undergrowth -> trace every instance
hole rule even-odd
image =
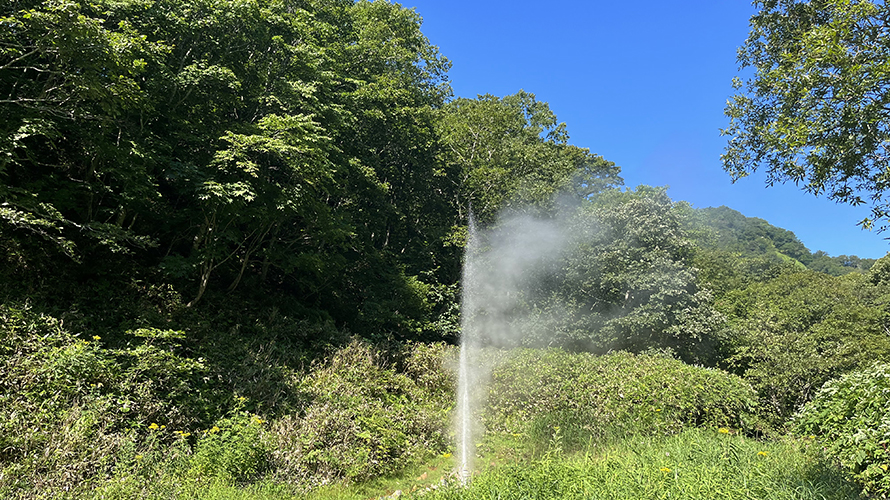
[[[744,436],[759,435],[755,394],[745,380],[718,370],[690,366],[669,357],[620,353],[598,356],[554,350],[519,350],[489,353],[495,365],[481,417],[488,431],[477,450],[481,472],[466,490],[446,486],[453,468],[451,427],[457,348],[443,344],[406,343],[377,346],[345,336],[310,352],[294,341],[296,329],[334,339],[324,326],[289,319],[270,310],[253,325],[227,324],[224,313],[211,324],[228,325],[215,333],[144,326],[122,330],[80,330],[78,320],[7,302],[0,310],[0,498],[53,498],[207,498],[370,498],[400,491],[440,498],[479,498],[496,491],[499,498],[856,498],[834,463],[846,466],[871,494],[882,494],[886,438],[857,429],[863,426],[883,433],[884,371],[851,376],[827,387],[797,421],[800,432],[819,436],[794,442],[757,441]],[[836,423],[835,427],[807,428],[807,422]]]
[[[564,444],[570,448],[579,448],[591,442],[631,435],[662,435],[674,433],[688,427],[703,426],[728,427],[753,431],[758,423],[755,416],[756,394],[747,382],[738,377],[719,370],[691,366],[673,358],[617,352],[601,356],[585,353],[570,353],[559,350],[515,350],[493,371],[489,399],[483,418],[489,430],[528,435],[529,442],[547,443],[554,428],[561,429]]]
[[[890,363],[877,363],[870,368],[849,373],[824,385],[815,396],[793,419],[793,431],[800,435],[817,437],[828,455],[839,464],[863,487],[866,494],[876,498],[890,498],[890,405]]]
[[[421,497],[429,500],[516,499],[662,499],[738,499],[743,498],[803,500],[835,500],[859,498],[857,487],[845,480],[841,473],[824,461],[810,441],[778,441],[764,442],[738,435],[726,428],[688,429],[677,435],[628,437],[594,453],[584,453],[568,456],[553,451],[530,463],[514,463],[492,467],[473,477],[466,488],[454,481]]]
[[[0,305],[0,498],[76,497],[100,490],[102,498],[152,498],[184,495],[189,485],[229,484],[244,485],[271,480],[299,492],[337,481],[363,481],[398,471],[411,463],[443,453],[446,446],[452,377],[441,366],[445,345],[412,344],[384,351],[358,339],[327,350],[328,355],[313,354],[314,362],[306,362],[307,353],[288,340],[294,333],[278,336],[277,329],[301,327],[302,323],[269,319],[259,327],[231,327],[199,345],[182,331],[146,327],[102,336],[72,331],[64,319],[23,305]]]

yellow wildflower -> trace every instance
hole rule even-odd
[[[886,464],[882,464],[881,467],[884,471],[888,471],[888,465]]]
[[[161,425],[160,428],[162,430],[166,428],[166,425]]]
[[[260,417],[256,416],[253,416],[254,420],[259,424],[263,424],[265,422]]]
[[[660,470],[662,472],[667,473],[671,472],[671,469],[667,467],[661,467]]]
[[[220,431],[220,428],[217,426],[213,426],[210,430],[209,432],[212,433],[216,433]]]
[[[654,410],[656,411],[654,412],[660,412],[663,410],[659,408]]]
[[[756,454],[759,456],[764,456],[764,457],[768,456],[768,452],[766,451],[760,451]]]
[[[722,427],[718,429],[718,433],[723,434],[729,434],[730,432],[730,430],[728,428]]]
[[[448,459],[446,458],[451,458],[452,454],[450,453],[444,453],[442,456],[442,457]]]
[[[139,454],[138,453],[135,457],[136,460],[141,460],[143,457],[143,455]]]
[[[159,429],[159,427],[157,423],[153,423],[148,426],[150,430],[155,430]]]
[[[101,337],[97,335],[92,337],[94,338],[93,339],[97,341],[101,340]]]

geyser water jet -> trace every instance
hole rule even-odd
[[[478,336],[474,326],[474,320],[477,309],[476,295],[478,291],[475,269],[475,260],[478,250],[478,235],[472,209],[470,209],[468,224],[468,232],[462,276],[461,317],[461,328],[457,401],[457,429],[459,468],[457,472],[462,483],[466,484],[470,476],[474,451],[473,426],[474,405],[471,390],[473,369],[472,365],[478,349]]]

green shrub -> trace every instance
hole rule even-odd
[[[827,382],[810,402],[792,419],[793,429],[797,434],[814,436],[824,447],[829,456],[834,457],[863,487],[865,494],[880,498],[890,498],[890,432],[890,363],[878,363],[867,369],[849,373],[837,379]]]
[[[211,480],[188,474],[193,460],[193,451],[189,442],[190,435],[183,431],[176,432],[155,424],[130,434],[115,457],[116,461],[112,475],[79,486],[80,492],[70,498],[92,498],[104,500],[123,500],[185,497],[183,489],[190,486],[205,487]],[[170,436],[176,436],[175,441],[170,441]]]
[[[459,347],[439,342],[430,344],[422,343],[407,343],[400,371],[413,380],[417,386],[423,390],[428,398],[434,398],[444,407],[454,403],[457,384],[457,373],[456,369],[459,353]]]
[[[237,323],[220,332],[201,325],[202,342],[195,341],[196,334],[147,326],[109,334],[109,341],[91,333],[71,331],[65,318],[39,313],[28,306],[0,305],[0,497],[52,496],[98,486],[111,497],[175,496],[180,484],[242,484],[267,476],[306,487],[338,479],[361,480],[396,471],[412,461],[443,451],[447,443],[448,411],[453,399],[453,377],[442,363],[456,351],[444,345],[409,344],[385,352],[356,341],[334,352],[327,360],[305,368],[308,354],[292,336],[331,331],[329,327],[286,318],[273,312],[269,318],[242,329]]]
[[[714,426],[749,429],[756,402],[756,395],[749,385],[738,377],[719,370],[694,367],[677,360],[661,356],[637,355],[621,352],[598,356],[586,353],[570,353],[552,349],[548,350],[516,350],[493,372],[488,404],[484,414],[485,423],[490,429],[516,433],[529,432],[533,442],[547,442],[554,426],[560,426],[565,444],[578,446],[590,439],[641,433],[651,435],[677,432],[685,426]]]
[[[1,305],[0,310],[0,497],[32,496],[38,492],[77,484],[95,475],[109,472],[124,436],[114,433],[114,424],[105,417],[113,405],[113,399],[106,394],[106,389],[114,384],[117,371],[114,358],[101,348],[99,338],[80,339],[65,329],[63,321],[55,317],[34,312],[29,306]]]
[[[79,335],[66,329],[63,319],[34,311],[27,305],[4,304],[0,308],[0,497],[33,496],[40,492],[50,495],[112,475],[126,447],[145,448],[143,431],[153,421],[178,429],[189,429],[199,420],[195,411],[204,408],[198,382],[206,372],[201,361],[182,356],[170,342],[160,340],[165,331],[153,330],[155,339],[123,349],[110,349],[99,335]],[[176,436],[168,431],[160,440],[167,445],[176,442]]]
[[[413,379],[387,365],[381,353],[362,342],[355,341],[335,353],[326,365],[319,366],[307,376],[301,385],[311,401],[301,416],[286,416],[274,422],[269,437],[273,464],[280,478],[310,486],[327,483],[336,479],[363,480],[397,471],[411,461],[442,451],[446,445],[447,412],[436,402],[443,399],[433,397]],[[419,378],[435,385],[443,383],[421,368],[423,356],[419,355],[409,364]]]
[[[23,454],[10,456],[11,460],[0,461],[0,498],[34,498],[53,497],[56,493],[74,488],[97,477],[106,477],[112,472],[116,458],[126,442],[125,436],[110,431],[101,411],[93,408],[73,407],[52,420],[42,416],[32,420],[25,415],[17,419],[15,413],[0,432],[12,439],[15,435],[14,442],[0,443],[8,451],[15,450]],[[9,427],[15,427],[14,433],[9,433]]]
[[[205,340],[194,349],[193,357],[200,356],[213,376],[213,385],[222,399],[216,404],[225,408],[224,413],[231,408],[232,396],[245,397],[248,410],[272,420],[285,415],[302,411],[307,403],[307,394],[300,388],[300,382],[310,367],[313,358],[322,355],[314,351],[322,346],[329,347],[328,342],[343,345],[338,336],[343,336],[330,323],[314,323],[282,314],[274,308],[263,310],[224,311],[224,316],[214,321],[220,324],[221,331],[209,331]],[[244,316],[256,316],[250,323],[240,324]],[[311,348],[307,347],[310,339],[315,339]],[[216,414],[208,424],[222,415]]]
[[[233,416],[221,420],[208,430],[202,432],[196,443],[190,466],[190,473],[203,478],[211,478],[240,483],[256,479],[267,470],[268,462],[268,454],[263,437],[265,421],[258,416],[239,410]],[[183,434],[183,438],[189,437]]]

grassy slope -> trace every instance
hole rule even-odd
[[[652,438],[631,437],[598,449],[570,456],[551,450],[541,459],[528,463],[515,463],[492,468],[477,476],[467,489],[453,484],[425,498],[440,499],[465,499],[498,498],[503,500],[528,498],[543,499],[640,499],[644,498],[727,499],[753,498],[788,499],[858,499],[858,489],[844,480],[836,470],[823,462],[808,441],[778,441],[764,442],[713,429],[689,429],[677,435]]]
[[[549,443],[550,449],[536,459],[515,449],[516,442],[509,439],[488,439],[480,461],[486,466],[476,474],[468,487],[460,486],[451,472],[453,459],[440,456],[428,462],[408,467],[399,474],[356,484],[338,483],[316,489],[305,498],[312,500],[385,498],[398,496],[439,500],[496,498],[501,499],[649,499],[673,498],[692,499],[821,499],[834,500],[859,498],[857,487],[845,480],[837,470],[821,459],[818,448],[811,439],[760,441],[730,432],[725,434],[717,429],[690,429],[676,435],[657,437],[631,437],[575,453],[561,453],[558,435]],[[243,487],[224,481],[184,481],[182,477],[171,475],[162,479],[147,496],[154,497],[176,496],[206,500],[217,499],[287,499],[303,496],[285,485],[266,482]],[[111,488],[93,492],[94,498],[127,498]]]

